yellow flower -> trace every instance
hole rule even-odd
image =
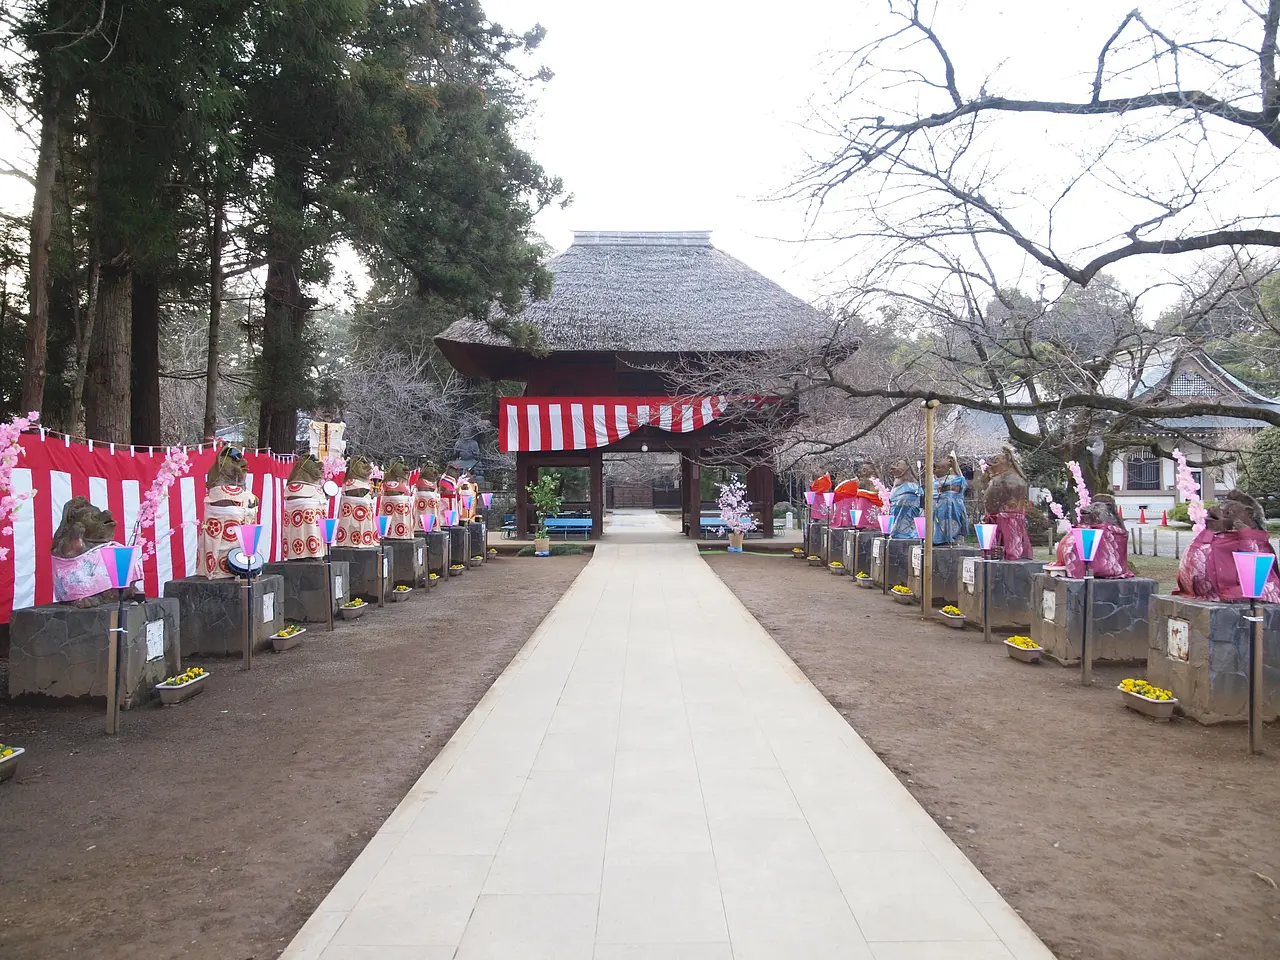
[[[1039,645],[1030,638],[1022,635],[1016,635],[1008,638],[1006,642],[1011,645],[1024,649],[1039,649]]]
[[[954,605],[947,605],[942,608],[941,612],[949,616],[959,616],[963,613],[959,608]]]
[[[905,585],[899,584],[891,588],[891,592],[900,595],[909,595],[913,592]]]

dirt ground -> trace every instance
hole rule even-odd
[[[503,559],[423,595],[339,626],[331,636],[313,625],[300,648],[278,655],[260,653],[250,674],[240,671],[238,661],[195,660],[213,673],[208,692],[180,706],[125,712],[119,737],[105,737],[102,710],[89,707],[31,708],[0,701],[0,741],[27,747],[20,781],[0,786],[0,956],[7,960],[45,960],[62,957],[257,960],[276,957],[584,566],[587,556],[544,560]]]
[[[1141,668],[1096,668],[1094,688],[1081,688],[1077,670],[1020,664],[975,631],[958,632],[920,619],[919,612],[785,557],[708,555],[706,561],[1060,958],[1104,960],[1261,960],[1280,957],[1280,891],[1263,877],[1280,882],[1280,729],[1268,730],[1266,756],[1249,756],[1243,727],[1204,728],[1187,719],[1159,725],[1123,709],[1113,688],[1124,676],[1142,675]]]

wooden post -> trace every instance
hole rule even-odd
[[[1258,614],[1257,599],[1251,599],[1250,619],[1252,623],[1251,650],[1249,664],[1249,747],[1252,754],[1260,754],[1264,752],[1262,711],[1264,699],[1264,626],[1263,617]]]
[[[1081,655],[1081,683],[1087,686],[1092,684],[1092,652],[1089,648],[1089,638],[1094,606],[1093,595],[1093,575],[1090,561],[1084,561],[1084,602]]]
[[[108,671],[107,682],[107,702],[106,733],[113,736],[118,732],[119,716],[119,675],[120,633],[123,628],[123,590],[121,590],[121,599],[116,609],[112,611],[110,616],[107,667]]]
[[[517,538],[522,540],[527,539],[529,534],[528,519],[529,502],[527,488],[527,484],[532,482],[529,476],[529,454],[517,451],[515,478],[516,478],[515,505],[516,516],[515,521]]]
[[[925,457],[924,470],[928,471],[928,477],[921,477],[924,494],[925,531],[922,547],[922,565],[921,578],[922,588],[921,609],[922,617],[926,618],[930,616],[932,611],[932,573],[934,518],[934,489],[933,480],[935,411],[940,402],[928,399],[924,402],[925,418]]]
[[[591,452],[589,463],[589,490],[592,524],[592,537],[599,540],[603,535],[604,491],[603,468],[603,450],[598,448]]]
[[[243,595],[243,608],[244,612],[243,623],[244,630],[243,669],[248,670],[252,669],[253,645],[252,639],[253,625],[253,600],[252,581],[251,577],[246,576],[244,580]]]
[[[689,479],[688,488],[689,518],[688,537],[697,540],[701,538],[701,499],[700,466],[696,459],[697,452],[696,448],[690,451],[688,463],[688,471]]]

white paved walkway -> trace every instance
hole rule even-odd
[[[687,544],[605,544],[294,940],[284,960],[884,960],[1048,960],[1049,952]]]

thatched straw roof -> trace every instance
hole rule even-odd
[[[711,244],[709,231],[652,233],[576,232],[572,246],[550,262],[555,284],[548,300],[530,304],[518,318],[538,330],[544,348],[552,352],[687,353],[759,352],[823,337],[827,323],[813,307]],[[479,321],[457,321],[435,339],[448,356],[456,343],[509,348],[509,341]]]

